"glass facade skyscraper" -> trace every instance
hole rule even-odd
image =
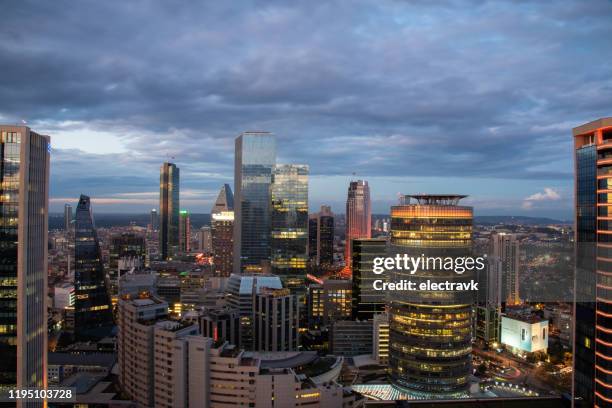
[[[272,179],[271,190],[271,264],[273,273],[280,276],[289,288],[300,288],[304,287],[308,258],[308,178],[309,170],[307,165],[285,164],[275,166]]]
[[[177,255],[179,244],[179,174],[179,170],[174,163],[164,162],[160,171],[160,203],[159,208],[160,212],[159,223],[159,251],[161,259],[166,260]]]
[[[468,378],[471,373],[471,331],[472,293],[465,291],[389,291],[390,307],[390,333],[389,360],[391,381],[396,388],[429,398],[457,397],[464,394],[468,386]],[[407,203],[391,207],[391,231],[389,255],[406,254],[411,257],[454,258],[472,256],[472,228],[473,212],[471,207],[459,206],[457,201],[466,196],[450,195],[415,195],[409,197],[418,200],[415,204]],[[440,263],[415,271],[399,270],[390,274],[390,281],[412,280],[418,284],[427,280],[434,282],[469,282],[474,274],[467,271],[461,275],[444,269]]]
[[[247,272],[261,272],[270,262],[270,247],[271,219],[270,215],[272,175],[276,161],[276,141],[275,136],[268,132],[245,132],[235,139],[234,208],[235,213],[234,230],[234,257],[233,268],[236,273]]]
[[[46,386],[47,330],[47,247],[50,138],[33,132],[26,126],[0,126],[0,354],[2,361],[0,368],[0,389]],[[28,406],[43,406],[43,403],[29,403]]]
[[[612,405],[612,151],[612,118],[603,118],[578,127],[573,130],[575,153],[575,245],[576,257],[575,272],[574,349],[573,392],[575,407],[608,406]]]
[[[179,249],[180,253],[186,253],[190,252],[191,248],[191,225],[189,213],[187,210],[181,210],[179,216]]]
[[[75,313],[74,330],[76,339],[101,338],[109,334],[113,324],[112,310],[109,293],[106,283],[100,248],[91,209],[90,198],[81,194],[75,215],[75,276],[74,280],[75,290]]]
[[[351,181],[349,186],[346,205],[346,231],[345,264],[350,267],[352,258],[351,251],[351,240],[357,238],[371,238],[371,203],[369,187],[367,181],[361,180],[356,181]]]

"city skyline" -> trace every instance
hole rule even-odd
[[[572,1],[559,4],[466,1],[437,3],[385,2],[357,2],[349,8],[340,1],[318,5],[250,2],[242,5],[216,4],[185,8],[180,5],[151,5],[144,10],[120,4],[77,4],[40,7],[24,1],[3,7],[7,22],[0,31],[0,60],[6,68],[0,82],[0,97],[12,101],[0,110],[0,123],[27,122],[34,129],[53,136],[50,208],[54,213],[86,191],[99,212],[145,212],[156,205],[156,171],[160,162],[172,160],[182,169],[184,208],[194,213],[207,212],[221,184],[232,184],[233,140],[242,130],[267,130],[279,137],[278,162],[310,165],[311,211],[326,203],[341,214],[343,191],[354,173],[372,184],[373,213],[384,213],[399,192],[453,192],[471,195],[466,201],[478,214],[533,215],[570,219],[572,198],[571,145],[564,136],[575,126],[606,115],[612,99],[609,64],[583,64],[585,60],[605,61],[610,52],[612,4],[604,1]],[[38,30],[23,31],[17,24],[26,14]],[[141,21],[138,37],[133,35],[133,20]]]

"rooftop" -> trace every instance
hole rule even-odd
[[[404,199],[415,199],[419,205],[457,205],[460,200],[467,197],[467,195],[451,194],[415,194],[411,195],[403,195]]]

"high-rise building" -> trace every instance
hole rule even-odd
[[[272,174],[276,163],[276,143],[275,136],[267,132],[244,132],[235,140],[235,171],[234,175],[235,189],[234,209],[235,213],[234,232],[233,268],[235,273],[248,272],[262,272],[270,264],[270,246],[271,224],[270,215]]]
[[[132,232],[125,232],[111,236],[109,255],[109,269],[108,274],[111,285],[111,295],[116,295],[118,292],[118,280],[120,276],[133,270],[136,271],[143,269],[145,265],[146,248],[145,244],[145,240],[143,236]]]
[[[156,209],[152,209],[150,215],[150,221],[151,227],[153,231],[157,231],[159,227],[159,218],[158,213]]]
[[[390,305],[389,310],[390,338],[389,361],[391,381],[394,387],[428,398],[453,397],[464,394],[468,386],[468,379],[471,372],[471,331],[472,293],[467,291],[394,291],[389,292]],[[471,207],[457,205],[463,195],[414,195],[404,198],[404,204],[391,207],[391,229],[389,257],[406,254],[411,257],[438,258],[454,258],[471,256],[473,211]],[[445,270],[441,264],[434,262],[430,265],[423,265],[417,270],[396,270],[390,273],[390,281],[412,280],[419,287],[420,282],[469,282],[473,277],[473,273],[466,271],[462,274],[457,274],[452,270]],[[409,203],[411,198],[417,200],[414,204]]]
[[[612,402],[612,280],[612,207],[612,117],[608,117],[588,123],[573,129],[575,156],[575,249],[576,253],[575,274],[574,346],[573,389],[574,405],[578,407],[609,406]]]
[[[516,235],[504,233],[496,233],[491,235],[490,240],[490,244],[489,255],[500,260],[502,267],[502,290],[503,302],[509,305],[515,305],[520,303],[519,290],[519,276],[520,254],[520,245]]]
[[[213,255],[213,259],[215,275],[229,277],[233,270],[234,230],[234,197],[231,189],[228,184],[224,184],[219,193],[214,205],[211,210],[211,226],[210,230],[211,240],[211,250]]]
[[[375,290],[373,284],[375,280],[385,279],[385,275],[378,275],[374,274],[373,269],[374,259],[378,257],[386,257],[387,249],[387,241],[384,239],[352,239],[352,271],[353,275],[352,294],[353,301],[352,306],[352,318],[360,320],[368,320],[373,318],[374,314],[383,312],[386,304],[386,291]]]
[[[317,265],[317,249],[318,219],[318,213],[309,215],[308,226],[308,256],[310,261],[312,265]]]
[[[75,288],[75,335],[76,339],[100,338],[108,335],[113,325],[112,310],[101,257],[101,253],[90,204],[90,197],[81,194],[75,215],[75,278],[74,282]]]
[[[351,240],[358,238],[371,238],[371,204],[369,187],[367,181],[361,180],[356,181],[351,181],[348,189],[348,193],[346,205],[346,218],[345,255],[345,265],[351,266],[352,257],[351,248]]]
[[[179,253],[189,253],[191,250],[191,226],[189,212],[186,210],[181,210],[179,216]]]
[[[333,323],[330,332],[330,348],[331,353],[344,356],[353,356],[371,354],[373,347],[373,321],[368,321],[340,320]]]
[[[198,250],[206,254],[212,254],[212,231],[210,226],[206,225],[200,228],[197,233]]]
[[[72,207],[71,205],[66,203],[64,206],[64,230],[67,232],[71,231],[71,225],[73,217],[72,212]]]
[[[254,327],[255,339],[254,350],[259,351],[297,351],[299,346],[299,305],[298,296],[292,294],[288,288],[278,289],[263,288],[254,296]]]
[[[478,281],[480,286],[477,295],[475,323],[475,337],[490,346],[500,342],[502,299],[502,289],[503,265],[500,259],[494,256],[490,256],[487,260],[486,267],[483,271],[478,271]]]
[[[295,289],[304,288],[308,256],[307,252],[308,236],[308,166],[304,165],[283,164],[275,166],[272,178],[271,193],[271,264],[273,273],[281,277],[288,288]]]
[[[0,355],[2,359],[0,370],[0,389],[12,388],[45,387],[47,383],[46,367],[47,353],[47,253],[50,138],[40,135],[23,126],[0,126],[0,312]],[[44,406],[32,403],[27,406]]]
[[[211,210],[211,214],[219,213],[229,211],[234,211],[234,198],[233,193],[229,184],[224,184],[219,193],[214,205]]]
[[[233,260],[233,253],[234,213],[232,210],[214,213],[211,216],[211,239],[215,276],[229,277],[232,272]]]
[[[325,265],[329,266],[333,265],[334,224],[334,217],[330,206],[322,205],[320,212],[313,215],[309,220],[309,258],[313,261],[315,265]]]
[[[179,239],[179,177],[180,171],[175,164],[164,162],[161,168],[160,175],[160,203],[159,208],[160,212],[159,229],[159,244],[160,248],[159,252],[161,259],[165,260],[174,257],[178,253]]]
[[[274,289],[282,289],[282,282],[278,276],[270,275],[244,275],[232,274],[229,278],[225,288],[227,302],[229,306],[239,311],[240,317],[240,347],[246,350],[253,350],[256,336],[254,324],[254,299],[256,294],[260,292],[263,288]]]

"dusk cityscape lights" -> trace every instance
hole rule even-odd
[[[496,407],[575,408],[612,406],[612,71],[608,62],[612,54],[612,3],[604,0],[533,2],[451,0],[434,5],[420,2],[368,1],[193,3],[63,3],[59,4],[3,4],[0,47],[0,169],[0,407],[218,408],[239,407],[276,408]]]

